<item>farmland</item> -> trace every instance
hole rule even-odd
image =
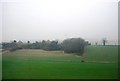
[[[64,52],[62,51],[46,51],[37,49],[37,50],[30,49],[26,49],[20,50],[13,52],[7,52],[3,53],[2,57],[3,57],[3,66],[2,78],[5,79],[117,79],[118,77],[118,63],[117,65],[118,59],[118,50],[117,46],[89,46],[85,48],[85,52],[83,57],[73,54],[62,53]],[[82,59],[86,61],[85,62],[81,62]]]

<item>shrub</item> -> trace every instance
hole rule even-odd
[[[85,41],[81,38],[70,38],[72,39],[68,39],[64,40],[62,44],[64,52],[69,53],[76,53],[83,54],[84,53]]]

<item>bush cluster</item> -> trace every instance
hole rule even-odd
[[[83,40],[85,39],[79,38],[72,38],[68,39],[65,39],[62,43],[58,43],[58,41],[53,40],[55,41],[46,40],[48,41],[43,40],[40,42],[36,41],[35,43],[30,43],[30,41],[27,41],[27,43],[23,43],[22,41],[18,41],[18,43],[15,39],[13,42],[9,43],[2,43],[2,46],[4,50],[15,51],[19,49],[41,49],[49,51],[62,50],[67,53],[76,53],[83,54],[84,52],[84,47],[87,45],[89,45],[88,41]]]

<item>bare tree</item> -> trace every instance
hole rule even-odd
[[[105,46],[107,41],[107,39],[105,38],[102,39],[103,46]]]

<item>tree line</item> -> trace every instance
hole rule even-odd
[[[21,49],[40,49],[48,51],[51,51],[62,50],[67,53],[76,53],[83,54],[85,46],[87,45],[91,45],[89,42],[84,40],[85,39],[79,38],[71,38],[63,40],[60,44],[58,41],[54,40],[53,41],[47,40],[48,41],[44,40],[37,42],[39,41],[37,41],[33,43],[32,43],[29,41],[26,42],[28,43],[24,43],[21,41],[17,41],[15,40],[11,42],[3,43],[2,42],[2,47],[3,51],[6,50],[8,50],[12,52],[13,51],[15,51]]]

